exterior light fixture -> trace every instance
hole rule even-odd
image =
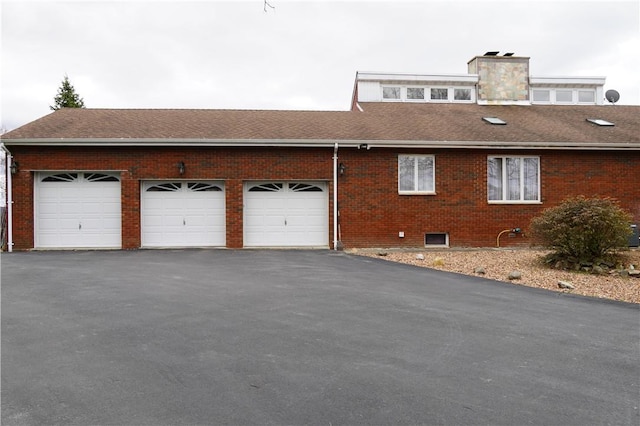
[[[346,165],[345,167],[344,163],[340,163],[338,167],[340,176],[341,175],[344,175],[346,170]]]
[[[183,175],[185,172],[185,167],[186,169],[185,163],[181,161],[182,162],[177,163],[177,167],[180,175]]]
[[[19,164],[17,161],[13,161],[15,162],[12,162],[10,167],[10,171],[12,175],[17,173],[19,170]]]
[[[358,145],[358,149],[364,149],[368,150],[369,149],[369,145],[365,143]]]

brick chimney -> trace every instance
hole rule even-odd
[[[478,104],[529,104],[529,57],[515,57],[511,52],[500,56],[498,52],[486,52],[483,56],[476,56],[468,62],[468,74],[478,74],[477,100]]]

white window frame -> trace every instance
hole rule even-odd
[[[435,195],[435,174],[436,170],[435,159],[435,155],[405,154],[400,154],[398,157],[398,193],[401,195]],[[412,158],[414,162],[413,179],[414,188],[411,190],[401,189],[401,158]],[[419,190],[419,185],[418,185],[420,173],[418,159],[430,159],[432,167],[431,174],[431,181],[429,185],[431,189],[423,190]]]
[[[580,104],[591,105],[596,104],[596,92],[595,90],[587,89],[579,89],[577,95],[577,100],[578,104]],[[581,101],[579,96],[583,93],[588,93],[593,96],[591,97],[593,98],[588,101]]]
[[[533,103],[540,104],[548,104],[553,103],[552,99],[552,90],[550,89],[542,89],[544,88],[537,89],[537,88],[532,90],[532,99]],[[546,99],[542,100],[538,99],[535,98],[538,96],[543,94],[545,94]]]
[[[433,87],[429,87],[428,94],[429,92],[428,101],[431,102],[436,103],[451,102],[453,94],[451,93],[453,92],[449,87],[441,86],[431,86]],[[447,96],[444,98],[437,98],[435,99],[431,97],[432,95],[432,90],[446,90]],[[426,98],[426,94],[425,92],[425,96]]]
[[[530,100],[532,104],[548,104],[571,105],[575,105],[579,104],[584,105],[593,105],[597,104],[597,92],[595,89],[569,88],[539,87],[535,87],[530,90]],[[558,100],[558,92],[571,92],[571,101],[566,101]],[[587,101],[580,101],[580,93],[586,93],[593,94],[592,100]],[[542,92],[548,92],[548,100],[535,100],[536,94],[538,94]]]
[[[383,101],[387,101],[394,102],[402,101],[406,95],[406,91],[405,90],[404,91],[402,86],[394,85],[382,85],[381,88],[381,97]],[[399,93],[398,97],[396,99],[395,97],[391,98],[385,98],[384,93],[385,89],[397,89]]]
[[[568,89],[556,89],[555,92],[555,103],[558,104],[574,104],[575,102],[574,100],[576,96],[576,92],[574,90]],[[558,92],[568,93],[571,95],[571,99],[567,101],[559,100],[558,97]]]
[[[474,92],[473,88],[469,87],[451,87],[450,90],[451,102],[458,103],[469,103],[474,102]],[[469,92],[469,99],[455,99],[455,91],[457,90],[468,90]]]
[[[406,101],[409,102],[425,102],[427,99],[427,89],[423,86],[407,86],[405,89],[406,97]],[[421,89],[423,93],[422,92],[423,96],[422,98],[409,98],[408,95],[409,89]]]
[[[476,93],[474,87],[470,86],[455,86],[433,85],[428,85],[412,84],[408,85],[388,84],[380,84],[379,89],[378,87],[380,99],[385,102],[400,102],[423,103],[476,103]],[[443,99],[431,99],[431,89],[443,89],[447,90],[447,98]],[[423,98],[415,99],[408,99],[408,89],[419,89],[423,90]],[[455,90],[465,90],[469,91],[470,99],[455,99]],[[385,89],[392,89],[399,90],[399,97],[395,98],[385,98],[384,93]]]
[[[487,156],[487,199],[489,204],[541,204],[541,179],[540,175],[541,163],[539,156],[516,156],[494,155]],[[526,180],[524,175],[525,169],[522,165],[525,159],[537,159],[536,192],[536,200],[528,200],[524,199],[525,195],[525,184]],[[494,159],[501,159],[501,190],[502,194],[500,199],[491,199],[490,189],[489,162]],[[509,192],[508,175],[508,171],[506,165],[508,159],[516,159],[520,161],[519,170],[519,199],[509,199],[508,190]]]

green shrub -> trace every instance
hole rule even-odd
[[[567,199],[557,206],[545,210],[531,221],[530,228],[533,237],[552,252],[548,259],[576,265],[595,262],[609,257],[617,251],[628,247],[628,238],[631,233],[630,223],[632,219],[631,215],[623,210],[616,201],[610,198],[587,198],[580,196]]]

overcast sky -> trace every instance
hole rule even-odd
[[[89,108],[191,108],[348,110],[356,71],[466,74],[468,60],[491,49],[529,57],[532,76],[607,76],[606,88],[620,91],[620,104],[640,104],[640,1],[573,1],[569,0],[535,1],[514,0],[500,1],[334,1],[268,0],[274,8],[263,9],[263,0],[207,1],[107,1],[1,0],[1,93],[0,128],[11,130],[52,112],[49,108],[65,74]]]

